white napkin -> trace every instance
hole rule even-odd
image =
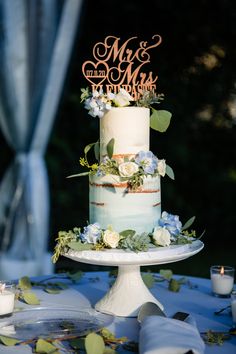
[[[203,341],[190,315],[185,322],[165,317],[159,316],[148,316],[142,321],[139,338],[139,354],[184,354],[191,350],[195,354],[200,354],[204,353],[205,346]]]

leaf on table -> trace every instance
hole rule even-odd
[[[40,303],[39,299],[37,297],[34,293],[30,292],[26,291],[28,292],[23,292],[21,295],[21,299],[22,297],[23,301],[30,305],[39,305]]]
[[[85,344],[86,354],[103,354],[104,352],[105,346],[103,338],[99,335],[95,333],[91,333],[87,335],[85,339]]]
[[[58,348],[54,345],[45,340],[40,338],[40,339],[37,340],[35,350],[36,354],[37,353],[54,354],[59,353]]]
[[[109,330],[106,328],[102,328],[100,331],[100,333],[105,340],[113,340],[115,339],[115,335]]]
[[[142,273],[142,278],[144,282],[147,287],[148,288],[152,288],[155,282],[155,278],[154,278],[153,274],[149,273]]]
[[[210,330],[206,331],[208,332],[202,333],[203,339],[206,343],[212,345],[214,344],[219,345],[223,345],[223,344],[225,340],[229,340],[231,337],[229,333],[217,332]]]
[[[106,328],[102,328],[99,332],[103,338],[105,342],[119,343],[123,343],[128,341],[128,338],[126,337],[122,337],[116,338],[115,334],[111,332],[111,331]]]
[[[21,342],[20,340],[13,338],[1,335],[0,336],[0,342],[6,346],[15,346],[16,344]]]
[[[62,291],[61,290],[57,288],[47,287],[43,290],[46,292],[50,294],[58,294]]]
[[[22,277],[19,279],[18,286],[21,290],[28,290],[32,288],[32,285],[29,277],[25,276],[23,277]]]
[[[62,282],[55,282],[54,283],[50,283],[46,284],[49,285],[53,287],[56,287],[60,289],[68,289],[69,286],[66,284]]]
[[[172,278],[173,274],[172,270],[168,269],[161,269],[159,273],[160,273],[160,274],[164,279],[169,280]]]
[[[168,289],[173,292],[179,292],[181,286],[179,282],[175,279],[172,278],[169,283]]]
[[[84,352],[85,348],[85,344],[84,342],[85,342],[84,338],[75,338],[77,339],[73,339],[69,340],[69,344],[73,349],[78,350],[83,350]]]
[[[79,271],[72,273],[68,272],[67,274],[66,272],[67,277],[73,281],[76,282],[80,280],[81,280],[81,277],[82,279],[84,273],[82,272],[84,271],[79,270]]]

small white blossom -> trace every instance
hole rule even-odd
[[[169,231],[167,229],[159,227],[155,227],[153,234],[153,238],[154,242],[157,246],[169,246],[171,241],[171,235]]]
[[[138,173],[139,166],[134,162],[123,162],[125,163],[121,163],[118,168],[119,168],[120,175],[123,177],[132,177],[137,171]]]
[[[160,160],[158,160],[157,169],[158,172],[160,176],[164,177],[166,173],[166,163],[164,159]]]
[[[125,90],[121,88],[119,92],[115,97],[113,100],[114,104],[119,107],[124,107],[129,105],[131,100],[132,102],[133,100],[133,99],[131,95]]]
[[[115,248],[117,247],[120,239],[120,236],[118,232],[110,230],[106,230],[103,235],[103,240],[106,246],[107,246],[114,249]]]

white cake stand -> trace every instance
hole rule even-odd
[[[158,304],[163,309],[162,305],[151,293],[143,282],[140,271],[140,266],[148,266],[169,263],[183,260],[201,251],[204,245],[200,240],[196,240],[192,244],[182,245],[174,245],[167,247],[152,248],[147,252],[143,252],[135,253],[135,252],[113,249],[101,251],[75,251],[71,250],[64,255],[73,260],[80,262],[97,265],[112,266],[118,266],[118,275],[114,284],[102,299],[95,305],[95,309],[103,313],[111,314],[116,316],[129,317],[136,317],[139,309],[142,304],[146,302],[153,302]]]

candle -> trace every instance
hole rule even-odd
[[[211,269],[211,281],[212,291],[215,295],[222,296],[229,296],[233,288],[234,282],[234,268],[226,266],[212,266]]]
[[[12,313],[14,309],[15,289],[15,285],[11,283],[6,283],[0,282],[0,318],[3,317],[10,316]]]
[[[232,313],[233,321],[236,325],[236,291],[232,291],[231,296],[231,307]]]

